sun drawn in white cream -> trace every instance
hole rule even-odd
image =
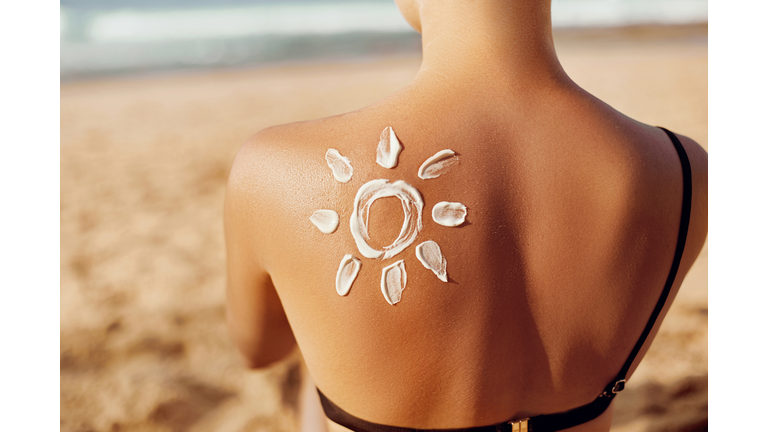
[[[375,179],[367,182],[359,189],[355,197],[353,210],[350,220],[350,230],[360,253],[364,258],[385,260],[395,256],[410,246],[417,238],[422,228],[422,216],[424,203],[421,194],[416,188],[402,180],[391,182],[386,179]],[[370,207],[377,198],[395,197],[400,200],[404,215],[402,227],[398,236],[391,244],[380,250],[369,245],[368,218]],[[382,293],[389,304],[393,305],[400,301],[402,293],[406,286],[407,278],[404,261],[402,259],[382,269],[381,282]],[[447,282],[446,261],[438,244],[430,239],[416,246],[415,253],[417,259],[443,282]],[[446,149],[438,152],[423,163],[418,170],[418,177],[424,180],[435,179],[452,168],[459,160],[454,151]],[[392,128],[387,126],[381,135],[376,154],[376,162],[384,168],[395,169],[402,147]],[[441,226],[454,227],[462,225],[466,219],[467,209],[463,204],[454,202],[439,202],[432,208],[432,219]],[[336,290],[339,295],[346,296],[350,291],[353,283],[362,265],[362,261],[351,254],[346,254],[341,261],[336,276]],[[350,160],[335,149],[328,149],[325,159],[336,181],[346,183],[352,178],[353,170]],[[309,219],[322,233],[331,234],[335,232],[339,224],[339,215],[333,210],[322,209],[314,212]]]

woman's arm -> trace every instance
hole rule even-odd
[[[247,365],[252,368],[263,368],[286,357],[294,348],[295,340],[278,295],[268,273],[261,262],[257,228],[267,226],[259,222],[258,201],[258,192],[261,188],[254,176],[254,165],[258,160],[255,142],[243,145],[232,167],[226,193],[224,218],[227,259],[227,299],[226,303],[228,328],[233,341],[244,357]]]

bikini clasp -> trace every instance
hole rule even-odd
[[[611,398],[620,392],[624,390],[626,381],[626,379],[622,379],[614,382],[613,387],[609,390],[607,386],[604,392],[598,397],[607,397]]]
[[[625,379],[623,379],[616,381],[613,388],[611,390],[613,394],[616,394],[624,390],[626,381]]]
[[[528,418],[520,420],[511,422],[508,423],[512,426],[512,432],[528,432],[528,424],[529,418]]]

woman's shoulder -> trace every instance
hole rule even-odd
[[[263,187],[265,182],[281,178],[275,174],[296,168],[304,165],[308,157],[320,155],[316,159],[321,161],[329,143],[333,143],[333,136],[338,138],[341,115],[319,119],[295,122],[268,127],[259,131],[247,139],[241,146],[232,164],[229,181],[230,187],[243,183],[249,184],[255,181],[260,182]],[[262,175],[266,173],[273,175]]]
[[[272,163],[279,162],[273,158],[283,155],[297,155],[315,152],[325,149],[341,146],[359,136],[358,132],[361,128],[365,129],[368,124],[375,121],[368,108],[316,119],[299,121],[268,127],[259,131],[246,140],[236,157],[235,164],[240,160],[260,159],[264,161],[268,160]],[[290,162],[282,158],[282,163]]]

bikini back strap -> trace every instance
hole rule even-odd
[[[441,429],[416,429],[385,425],[366,421],[348,413],[331,401],[318,389],[317,391],[324,411],[327,417],[334,422],[356,432],[555,432],[587,422],[597,417],[607,409],[611,402],[614,395],[610,397],[599,397],[591,403],[566,412],[542,415],[527,419],[484,426],[465,428]]]
[[[354,431],[359,432],[512,432],[512,425],[507,423],[495,425],[466,428],[442,429],[416,429],[385,425],[371,422],[361,419],[350,414],[345,411],[330,400],[318,389],[317,391],[324,411],[327,417],[334,422]]]

